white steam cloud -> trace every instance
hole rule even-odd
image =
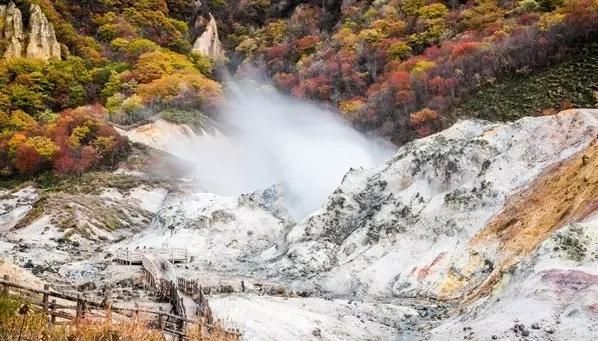
[[[224,132],[201,137],[185,154],[193,154],[192,160],[197,166],[197,177],[203,189],[209,192],[224,195],[237,195],[279,184],[283,187],[291,213],[300,218],[319,208],[339,184],[350,167],[372,167],[380,163],[393,152],[390,144],[367,138],[352,128],[337,115],[312,105],[284,96],[271,88],[258,90],[255,86],[232,84],[231,92],[219,124]]]

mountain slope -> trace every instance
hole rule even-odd
[[[3,193],[2,255],[50,282],[85,290],[89,295],[101,295],[102,288],[116,284],[117,302],[137,302],[144,305],[155,304],[149,296],[128,290],[124,283],[137,283],[136,269],[109,262],[118,247],[186,247],[195,260],[178,268],[181,277],[200,280],[203,286],[223,293],[210,297],[216,315],[242,328],[255,340],[289,339],[312,340],[318,334],[322,340],[410,338],[421,340],[520,338],[567,340],[590,339],[595,332],[596,270],[596,227],[598,111],[594,110],[569,110],[554,116],[527,118],[504,124],[473,120],[460,122],[448,130],[403,146],[386,164],[371,170],[351,170],[323,208],[298,223],[289,216],[278,187],[238,197],[225,197],[204,193],[193,193],[192,185],[174,181],[153,183],[142,174],[114,175],[72,187],[58,186],[46,192],[30,188]],[[66,215],[78,216],[86,224],[62,225]],[[109,216],[119,229],[105,225]],[[118,210],[118,201],[128,202]],[[62,210],[59,201],[68,199]]]
[[[408,144],[387,164],[375,170],[355,170],[347,174],[342,184],[331,196],[327,205],[298,225],[288,235],[284,258],[276,263],[276,269],[297,278],[310,276],[309,282],[322,290],[339,294],[365,295],[375,297],[420,296],[438,299],[460,299],[489,290],[522,259],[526,259],[539,244],[566,223],[580,220],[595,210],[598,187],[596,174],[597,111],[571,110],[552,117],[523,119],[511,124],[499,125],[476,121],[464,121],[439,134]]]

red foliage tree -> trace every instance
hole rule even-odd
[[[82,172],[82,168],[78,160],[73,158],[70,153],[60,153],[56,159],[54,163],[54,169],[57,174],[62,175],[79,174]]]
[[[283,58],[289,54],[291,50],[290,45],[286,43],[281,43],[283,44],[278,44],[266,49],[265,51],[265,55],[267,60],[279,59]]]
[[[23,175],[27,175],[31,176],[39,172],[44,166],[45,160],[35,149],[23,144],[17,148],[16,155],[15,166],[19,173]]]
[[[299,51],[306,52],[314,50],[316,46],[320,41],[319,37],[315,35],[309,35],[304,37],[297,40],[296,42],[296,46]]]
[[[388,84],[392,87],[396,89],[405,90],[407,90],[411,88],[411,76],[409,72],[401,71],[396,71],[391,73],[388,77]]]
[[[467,41],[463,42],[456,43],[453,47],[451,51],[451,57],[453,58],[457,58],[466,55],[472,54],[480,48],[481,44],[477,42]]]
[[[278,73],[274,75],[274,79],[279,87],[287,91],[289,91],[299,83],[298,77],[291,73],[286,73],[282,72],[284,73]]]

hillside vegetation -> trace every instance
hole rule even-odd
[[[452,117],[473,117],[496,120],[514,120],[530,114],[555,114],[558,109],[567,109],[571,107],[582,108],[598,107],[598,43],[593,43],[579,48],[569,60],[544,68],[532,74],[515,74],[501,82],[484,86],[463,101],[452,113]]]
[[[183,11],[176,2],[169,4],[164,1],[65,1],[27,0],[17,2],[25,20],[31,4],[38,4],[55,28],[58,41],[62,43],[62,59],[54,58],[46,61],[28,58],[3,58],[0,62],[0,170],[2,177],[18,175],[25,177],[48,171],[63,175],[76,174],[99,168],[114,168],[128,153],[127,142],[106,121],[128,124],[150,117],[163,110],[174,109],[214,112],[220,101],[221,85],[210,78],[212,63],[207,57],[190,53],[191,37],[187,23],[169,15],[170,11]],[[189,121],[197,121],[202,113],[190,115]],[[189,5],[184,0],[180,6]]]
[[[128,155],[128,144],[107,122],[128,125],[159,115],[174,122],[200,127],[205,117],[217,115],[222,102],[223,88],[213,74],[220,62],[240,76],[262,74],[287,94],[313,101],[337,111],[361,131],[390,138],[397,145],[436,132],[461,115],[495,119],[510,119],[557,107],[593,106],[596,76],[593,54],[598,28],[598,0],[528,0],[514,1],[480,0],[464,1],[412,0],[340,1],[292,0],[207,1],[177,0],[108,0],[86,1],[64,0],[16,0],[26,28],[33,5],[37,5],[53,27],[61,55],[44,60],[11,56],[0,59],[0,177],[26,177],[46,172],[62,175],[78,175],[91,169],[113,169]],[[214,15],[228,60],[216,62],[193,50],[193,41],[204,31],[210,15]],[[0,47],[15,45],[5,37]]]
[[[325,1],[319,6],[316,1],[272,1],[251,1],[255,4],[271,3],[265,13],[272,15],[261,26],[233,24],[234,33],[228,36],[229,44],[234,44],[242,72],[256,65],[269,74],[278,86],[292,95],[325,103],[335,108],[362,130],[389,137],[399,144],[432,133],[443,127],[441,122],[453,107],[486,84],[498,82],[515,74],[532,71],[573,57],[584,44],[596,40],[598,3],[594,0],[541,0],[503,1],[487,0],[465,1],[387,0],[367,1]],[[283,7],[288,11],[277,12],[272,9]],[[529,94],[538,89],[529,89]]]

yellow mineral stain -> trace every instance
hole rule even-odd
[[[565,225],[582,219],[598,209],[598,140],[594,139],[587,147],[570,158],[555,165],[538,176],[534,182],[508,200],[505,206],[478,235],[471,240],[469,246],[473,251],[462,270],[452,270],[440,287],[440,298],[449,299],[460,299],[466,302],[490,294],[503,277],[507,273],[523,259],[531,254],[545,240],[554,232]],[[484,263],[479,255],[485,248],[498,244],[498,259],[492,271],[487,275],[479,275]],[[472,276],[477,272],[478,276]]]

